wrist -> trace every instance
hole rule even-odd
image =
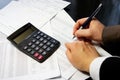
[[[88,63],[85,70],[87,73],[90,73],[90,66],[93,61],[99,57],[98,55],[97,57],[95,57],[90,60],[88,60]]]

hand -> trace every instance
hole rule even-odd
[[[84,37],[87,39],[92,40],[99,41],[97,42],[102,42],[102,34],[104,27],[104,26],[101,22],[94,18],[87,27],[87,29],[81,29],[80,31],[79,27],[85,22],[87,18],[81,18],[83,19],[79,19],[74,26],[73,31],[73,35],[74,35],[79,38]],[[79,29],[79,30],[78,31],[78,29]]]
[[[92,61],[96,58],[100,56],[93,45],[90,43],[83,41],[77,41],[70,43],[66,43],[65,45],[67,49],[66,52],[66,54],[70,62],[71,62],[73,66],[82,71],[89,72],[89,67]]]

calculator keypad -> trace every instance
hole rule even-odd
[[[31,37],[30,35],[30,40],[31,41],[27,42],[27,44],[23,46],[23,48],[27,54],[28,55],[29,55],[36,60],[40,62],[43,62],[44,61],[51,55],[56,51],[60,44],[60,42],[46,34],[41,31],[37,31],[35,35],[34,33]]]

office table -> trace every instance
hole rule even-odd
[[[53,60],[55,64],[53,64],[54,68],[58,68],[57,69],[53,69],[53,73],[52,74],[54,73],[55,75],[51,75],[50,73],[47,75],[48,79],[46,80],[84,80],[89,77],[88,75],[81,72],[74,68],[70,62],[68,60],[65,54],[66,49],[64,44],[67,42],[69,42],[73,41],[72,38],[73,37],[72,33],[73,27],[75,23],[73,19],[63,10],[62,10],[47,23],[43,27],[39,28],[41,30],[53,37],[60,41],[61,42],[61,46],[60,47],[48,60]],[[21,63],[13,64],[12,65],[12,69],[15,70],[14,68],[17,68],[14,66],[20,65],[18,66],[23,66],[25,67],[21,69],[25,70],[28,69],[29,73],[23,73],[22,72],[22,71],[18,71],[16,75],[14,71],[13,72],[9,70],[8,72],[7,70],[8,68],[4,67],[6,69],[5,71],[1,70],[4,68],[2,67],[6,65],[10,65],[9,63],[5,64],[4,64],[1,62],[0,61],[2,68],[0,67],[0,77],[1,79],[4,78],[3,80],[23,80],[27,79],[32,80],[45,80],[45,75],[42,74],[41,77],[38,77],[40,73],[35,72],[34,70],[30,72],[29,69],[31,69],[36,66],[32,66],[34,65],[32,64],[37,65],[35,64],[39,65],[38,63],[33,60],[29,58],[26,58],[26,55],[22,54],[13,46],[12,45],[6,38],[9,35],[7,34],[6,36],[6,32],[0,30],[1,31],[0,35],[0,54],[3,55],[2,51],[3,52],[6,52],[11,54],[12,55],[4,55],[4,58],[7,58],[9,56],[14,55],[14,58],[12,59],[16,59],[15,57],[19,58],[19,60],[17,60]],[[100,55],[109,55],[108,53],[98,46],[96,47],[98,51],[99,52],[102,54]],[[8,52],[12,50],[9,49],[11,49],[16,51],[16,53],[12,54],[12,52]],[[38,74],[34,76],[32,76],[32,72],[34,72]],[[21,59],[25,61],[23,63],[20,61]],[[24,74],[24,76],[20,77],[20,72],[22,75]],[[7,72],[7,75],[5,76],[6,75],[2,72]],[[26,69],[25,65],[28,64]],[[4,50],[6,49],[9,50],[9,51]],[[17,53],[20,53],[18,57],[18,55]],[[26,78],[26,75],[30,75],[28,76]],[[8,78],[12,76],[13,78]],[[14,74],[15,75],[10,75],[10,74]],[[24,71],[23,72],[27,72],[28,71]],[[38,67],[36,69],[37,71]],[[3,44],[6,43],[8,44]],[[8,60],[10,59],[5,59]],[[50,62],[45,62],[48,63]],[[59,67],[59,72],[58,70]],[[10,48],[8,49],[6,48]],[[56,65],[57,63],[57,67]],[[16,77],[17,75],[17,79]],[[27,61],[29,62],[26,62]],[[55,70],[55,73],[54,72]],[[49,75],[51,76],[48,76]],[[54,77],[55,76],[57,77]]]

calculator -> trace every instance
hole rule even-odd
[[[9,36],[7,38],[11,43],[21,51],[35,60],[41,63],[48,59],[59,47],[60,46],[60,42],[54,38],[41,31],[35,27],[35,26],[30,23],[28,23],[26,24],[17,30]]]

